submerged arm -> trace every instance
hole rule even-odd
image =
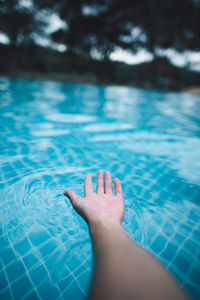
[[[111,176],[109,172],[105,172],[105,183],[104,185],[103,172],[99,170],[97,180],[97,193],[94,193],[92,189],[91,174],[86,175],[84,187],[85,187],[85,198],[81,198],[72,191],[66,190],[64,195],[68,196],[73,206],[80,215],[85,219],[89,226],[94,253],[94,271],[89,296],[89,300],[127,300],[131,299],[142,300],[176,300],[187,299],[185,294],[180,288],[175,280],[169,274],[154,258],[141,248],[134,243],[123,229],[121,225],[124,214],[124,206],[121,185],[118,179],[114,179],[116,195],[113,197]]]

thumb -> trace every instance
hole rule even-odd
[[[65,190],[64,193],[64,195],[68,197],[73,207],[77,206],[77,204],[80,198],[76,193],[70,190]]]

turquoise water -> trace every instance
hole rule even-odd
[[[68,84],[48,81],[44,82],[0,79],[0,120],[1,132],[0,175],[1,179],[0,188],[1,195],[0,204],[0,299],[85,299],[92,270],[92,257],[91,244],[87,227],[83,220],[78,216],[67,199],[62,195],[65,188],[75,190],[78,194],[83,195],[83,179],[87,172],[92,173],[94,186],[97,169],[110,170],[114,177],[119,177],[123,186],[126,212],[123,226],[135,241],[155,255],[177,278],[195,299],[200,299],[200,116],[200,97],[183,93],[167,93],[115,86],[105,87],[101,86]]]

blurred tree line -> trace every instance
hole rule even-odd
[[[150,86],[171,88],[180,87],[189,81],[191,85],[199,85],[199,77],[186,70],[177,71],[177,68],[173,67],[166,58],[161,58],[160,53],[167,49],[174,49],[179,52],[189,51],[200,51],[200,0],[123,0],[17,0],[0,0],[0,30],[8,39],[8,45],[0,45],[0,57],[1,68],[0,73],[15,72],[21,69],[43,73],[58,72],[77,72],[91,76],[101,78],[107,82],[114,82],[126,84],[133,83],[139,84],[144,77]],[[148,50],[154,57],[154,62],[147,64],[142,64],[141,68],[112,62],[110,58],[113,51],[118,48],[124,49],[136,53],[142,49]],[[55,43],[65,45],[67,50],[63,53],[47,49],[42,49],[37,44],[37,38],[47,38]],[[48,24],[47,17],[55,13],[64,22],[65,26],[49,35],[47,29]],[[94,56],[98,58],[98,62],[94,60]]]

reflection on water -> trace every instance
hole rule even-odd
[[[12,299],[18,299],[22,288],[24,298],[47,299],[84,299],[87,292],[92,266],[92,252],[87,226],[72,208],[70,203],[63,195],[63,190],[67,188],[75,190],[78,194],[83,195],[83,180],[86,173],[90,172],[94,177],[93,183],[95,190],[96,173],[98,169],[110,170],[114,176],[121,179],[123,186],[126,212],[123,226],[131,236],[142,246],[150,251],[170,269],[196,300],[200,297],[199,273],[200,219],[199,201],[200,197],[200,100],[198,96],[182,93],[167,93],[115,86],[110,87],[68,84],[52,82],[40,82],[0,79],[1,145],[0,159],[1,163],[0,176],[1,199],[0,206],[0,244],[1,248],[0,275],[4,280],[0,288],[3,296],[11,295]]]
[[[32,135],[35,136],[51,136],[64,135],[69,134],[70,131],[68,130],[51,129],[46,129],[44,130],[38,130],[32,131]]]
[[[73,123],[81,123],[95,121],[96,118],[92,116],[75,114],[69,114],[58,113],[54,114],[48,114],[46,119],[56,122]]]
[[[109,122],[108,123],[104,123],[88,125],[83,127],[82,130],[88,132],[96,132],[117,131],[122,131],[128,129],[132,129],[133,127],[133,125],[128,123],[121,123],[117,122],[113,123]]]

